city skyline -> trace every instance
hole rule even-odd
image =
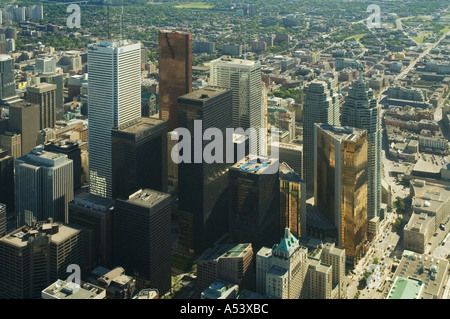
[[[0,299],[233,299],[237,300],[308,299],[450,299],[450,191],[450,13],[448,4],[435,0],[422,4],[417,0],[383,2],[373,5],[361,0],[346,2],[331,0],[332,7],[323,6],[320,0],[226,4],[215,0],[183,3],[138,1],[70,4],[48,3],[27,6],[25,0],[0,8],[0,280]],[[172,312],[196,314],[206,310],[190,304]],[[208,315],[220,310],[211,306]]]

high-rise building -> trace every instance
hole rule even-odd
[[[245,130],[252,128],[258,130],[265,127],[264,108],[263,100],[261,95],[262,87],[261,64],[257,61],[221,57],[221,58],[211,61],[211,65],[210,84],[231,89],[233,98],[231,106],[233,117],[233,128],[241,128]],[[260,151],[259,139],[250,142],[258,144],[252,146]]]
[[[22,150],[21,141],[22,139],[21,134],[19,134],[14,131],[5,131],[4,133],[0,135],[0,147],[7,151],[9,156],[10,155],[14,157],[14,158],[18,158],[22,156]]]
[[[159,33],[159,111],[160,119],[168,121],[168,131],[172,131],[178,127],[178,119],[177,98],[192,91],[192,34],[175,31],[160,30]]]
[[[136,289],[152,288],[157,289],[163,295],[170,291],[171,287],[171,205],[172,201],[169,194],[147,189],[143,189],[125,199],[117,199],[115,204],[114,219],[114,248],[115,264],[120,265],[131,275],[136,276]]]
[[[293,143],[283,143],[273,142],[271,147],[276,147],[278,150],[280,163],[285,162],[301,177],[303,173],[302,166],[303,156],[303,148],[301,145]]]
[[[308,257],[307,260],[308,265],[308,269],[304,284],[304,290],[302,293],[302,299],[331,299],[333,290],[332,279],[332,266],[323,262],[319,259],[312,257]]]
[[[27,87],[27,101],[31,103],[38,104],[40,108],[40,129],[50,128],[54,128],[56,123],[56,92],[57,86],[52,84],[45,83],[41,83],[34,86]]]
[[[363,80],[362,73],[360,69],[360,76],[358,80],[354,82],[348,93],[342,108],[342,125],[367,130],[368,135],[368,219],[370,220],[376,217],[381,217],[379,215],[381,204],[381,177],[382,165],[381,158],[382,140],[381,117],[381,107],[377,102],[372,89],[370,89],[368,83]]]
[[[38,56],[35,60],[35,74],[42,74],[55,73],[56,71],[56,56],[48,55],[44,55],[46,56]]]
[[[279,236],[280,208],[279,200],[280,194],[280,185],[278,169],[278,160],[274,158],[255,156],[251,154],[230,168],[230,199],[229,222],[229,234],[233,242],[250,242],[254,248],[259,250],[263,246],[271,247]],[[267,174],[273,167],[277,167],[276,172]]]
[[[306,186],[304,182],[300,177],[291,167],[284,162],[280,164],[279,174],[280,184],[280,233],[283,234],[286,228],[290,229],[291,233],[295,236],[300,237],[306,234]]]
[[[197,260],[197,292],[199,295],[213,283],[217,280],[224,280],[237,285],[242,289],[252,289],[253,285],[253,280],[254,270],[253,272],[254,262],[253,249],[251,243],[244,243],[240,244],[236,244],[216,245],[207,249]]]
[[[304,106],[303,109],[303,139],[304,143],[303,148],[303,178],[307,185],[307,196],[312,196],[314,188],[314,123],[321,123],[335,125],[339,125],[339,114],[340,109],[339,100],[335,83],[329,79],[318,79],[310,83],[305,89],[306,93]]]
[[[6,205],[2,203],[0,203],[0,237],[2,237],[6,234],[7,228],[7,216]]]
[[[114,201],[106,198],[91,194],[87,192],[84,192],[76,195],[73,201],[69,203],[69,223],[83,229],[83,234],[90,234],[89,239],[89,244],[84,246],[84,257],[83,272],[88,272],[101,265],[108,267],[113,267],[112,261],[113,252],[112,248],[113,234],[113,223]]]
[[[167,151],[168,173],[168,187],[174,189],[177,194],[178,192],[178,163],[173,160],[172,156],[177,156],[171,154],[177,154],[178,134],[175,130],[171,132],[168,132],[167,137],[167,146],[168,144]]]
[[[264,293],[283,299],[298,299],[303,289],[304,282],[307,272],[308,267],[307,258],[307,249],[301,246],[297,238],[286,228],[283,236],[278,244],[274,245],[272,249],[264,247],[259,250],[256,258],[257,286],[257,292]]]
[[[0,84],[0,100],[6,100],[15,96],[16,96],[15,76],[15,72],[14,61],[10,55],[0,55],[0,77],[1,81]]]
[[[26,102],[22,100],[20,102],[9,106],[9,129],[16,132],[20,133],[21,137],[21,154],[25,155],[35,148],[37,144],[37,135],[40,130],[40,108],[38,104],[34,104]]]
[[[105,197],[112,198],[112,154],[111,129],[117,128],[130,121],[140,118],[141,110],[141,72],[140,61],[141,43],[119,42],[102,42],[88,47],[89,82],[88,89],[89,133],[89,155],[90,189],[91,193]]]
[[[367,131],[348,127],[344,128],[325,124],[315,124],[315,142],[316,146],[314,154],[315,164],[315,200],[316,206],[336,227],[338,231],[337,245],[344,248],[346,252],[346,261],[348,265],[354,266],[364,254],[364,246],[367,240],[368,221],[367,216],[368,189],[367,176]]]
[[[322,247],[321,260],[325,263],[332,266],[332,279],[333,291],[337,285],[339,294],[338,297],[340,299],[341,295],[343,281],[345,277],[345,268],[346,258],[345,249],[340,248],[336,247],[335,243],[325,243]]]
[[[44,151],[42,147],[38,147],[31,152],[15,160],[15,204],[18,227],[24,225],[32,225],[33,221],[39,221],[51,218],[58,222],[68,223],[68,203],[73,200],[74,196],[73,183],[73,161],[68,159],[67,155],[48,152]]]
[[[228,107],[232,100],[231,90],[222,88],[206,87],[178,97],[178,126],[189,131],[190,135],[191,154],[187,154],[187,150],[183,148],[183,157],[178,167],[179,210],[193,214],[194,223],[193,227],[194,247],[190,247],[199,254],[216,240],[226,233],[227,229],[228,187],[228,170],[231,164],[228,164],[226,158],[231,151],[232,143],[227,140],[226,129],[231,127],[232,120],[231,111]],[[213,142],[204,139],[198,140],[199,136],[206,136],[211,128],[219,130],[223,136],[214,136]],[[214,144],[214,152],[210,147]],[[183,136],[183,140],[189,137]],[[185,143],[180,142],[180,146]]]
[[[73,184],[74,190],[80,189],[82,185],[81,181],[82,171],[82,164],[80,142],[72,140],[65,139],[67,140],[56,139],[58,140],[53,140],[45,144],[44,147],[45,150],[50,152],[59,153],[67,155],[67,157],[73,161]]]
[[[9,213],[14,211],[14,204],[15,206],[14,200],[15,196],[14,191],[14,157],[8,154],[6,150],[0,148],[0,181],[1,179],[0,188],[0,203],[6,204],[7,212]]]
[[[48,222],[40,222],[31,227],[23,226],[8,234],[0,239],[0,282],[0,299],[30,299],[41,298],[41,291],[60,278],[66,278],[70,275],[67,271],[67,267],[72,264],[81,265],[83,256],[82,251],[82,233],[79,229],[49,220]]]
[[[139,189],[146,188],[164,192],[168,192],[167,173],[167,121],[147,117],[143,117],[135,121],[130,122],[112,130],[112,176],[113,188],[112,193],[113,199],[122,196],[127,196]]]
[[[56,85],[55,107],[56,119],[58,121],[64,119],[64,79],[63,74],[55,73],[49,73],[47,74],[39,74],[37,77],[41,83],[46,83]]]
[[[105,299],[106,295],[105,289],[93,285],[89,283],[81,282],[79,286],[77,283],[72,282],[68,282],[59,279],[43,290],[41,294],[42,299],[55,300],[66,300],[81,299],[90,300],[101,299]]]

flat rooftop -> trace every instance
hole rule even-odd
[[[167,199],[171,197],[170,196],[169,194],[149,189],[142,189],[129,196],[128,200],[126,201],[128,202],[140,205],[140,206],[151,207],[161,203]]]
[[[423,287],[421,282],[416,280],[401,277],[397,277],[392,288],[388,295],[387,299],[418,299],[420,296]]]
[[[257,61],[234,58],[227,56],[223,56],[219,58],[210,62],[211,65],[218,64],[228,64],[231,66],[244,66],[251,67],[256,65],[260,63]]]
[[[153,128],[159,125],[163,125],[166,121],[154,118],[146,117],[141,117],[140,119],[131,122],[121,126],[118,130],[122,133],[135,134],[140,133]]]
[[[313,267],[317,272],[327,273],[325,272],[331,271],[331,265],[326,264],[320,261],[319,259],[311,257],[307,257],[309,258],[307,259],[309,267]]]
[[[233,244],[227,245],[221,245],[215,246],[206,250],[198,259],[203,261],[208,260],[216,260],[222,258],[232,258],[241,257],[245,255],[245,254],[249,252],[253,253],[252,247],[250,243],[241,243],[243,244],[231,245]]]
[[[420,179],[410,180],[410,186],[412,190],[413,200],[413,210],[417,210],[429,212],[436,212],[444,205],[450,205],[450,186],[435,183],[431,183]]]
[[[81,285],[78,285],[72,282],[68,282],[61,280],[59,280],[54,283],[42,291],[42,297],[45,299],[53,298],[58,299],[104,299],[106,295],[105,290],[92,284],[88,283],[81,283]]]
[[[95,195],[88,192],[84,192],[75,196],[74,201],[73,203],[78,206],[82,206],[88,208],[92,210],[100,211],[104,212],[109,209],[114,207],[114,200],[102,197],[102,196]]]
[[[201,101],[206,101],[224,93],[228,91],[232,91],[230,89],[218,87],[208,86],[191,92],[183,95],[178,98],[184,100]]]
[[[342,141],[349,141],[354,142],[358,139],[364,136],[366,131],[364,130],[351,127],[347,127],[335,126],[327,124],[321,124],[317,123],[316,126],[324,131],[329,135],[333,137],[334,139]]]
[[[230,168],[233,170],[239,170],[241,171],[259,175],[262,174],[267,170],[273,165],[277,165],[279,163],[277,159],[266,156],[249,155],[244,158]]]
[[[286,269],[275,265],[270,268],[267,273],[268,274],[280,277],[285,276],[287,274],[288,270]]]

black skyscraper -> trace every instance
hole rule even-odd
[[[198,253],[210,246],[227,231],[228,185],[228,170],[231,165],[226,163],[226,158],[228,151],[233,152],[233,141],[226,143],[226,128],[232,128],[232,91],[227,89],[211,87],[207,87],[184,95],[178,98],[178,127],[188,129],[191,136],[191,154],[185,154],[185,148],[180,154],[184,159],[178,166],[179,194],[179,210],[191,215],[191,232],[193,247],[184,247]],[[223,150],[223,157],[207,164],[203,155],[205,148],[210,142]],[[202,139],[207,128],[218,128],[222,133],[222,141],[217,135],[211,141]],[[183,136],[180,140],[180,145],[184,138],[189,138]],[[212,152],[205,152],[214,155],[219,155]],[[186,158],[190,159],[191,163],[187,163]],[[228,143],[230,147],[230,151],[226,148]],[[180,242],[181,246],[187,242]]]
[[[14,203],[15,199],[14,194],[14,158],[8,155],[7,151],[0,148],[0,203],[6,204],[8,213],[14,211]]]
[[[167,121],[151,118],[143,117],[135,121],[128,123],[117,129],[112,129],[112,161],[113,199],[122,196],[127,196],[139,189],[143,188],[147,188],[163,192],[167,192],[168,188],[167,178],[168,174],[167,149]]]

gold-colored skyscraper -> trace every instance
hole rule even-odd
[[[315,201],[317,208],[325,214],[330,221],[334,223],[338,231],[338,239],[337,246],[345,248],[347,258],[346,262],[350,266],[354,266],[364,253],[364,244],[367,240],[367,226],[368,222],[367,215],[368,200],[367,194],[368,190],[367,185],[367,154],[368,150],[367,131],[348,127],[341,127],[324,124],[315,124],[314,140],[315,146],[314,158],[315,180],[314,187]]]
[[[160,119],[168,121],[168,132],[172,131],[178,127],[178,97],[188,93],[192,92],[192,35],[184,32],[159,30],[159,111]]]
[[[300,238],[302,234],[306,236],[306,185],[300,177],[288,164],[284,162],[280,164],[279,174],[280,182],[280,235],[284,235],[285,228],[289,228],[291,233]]]

